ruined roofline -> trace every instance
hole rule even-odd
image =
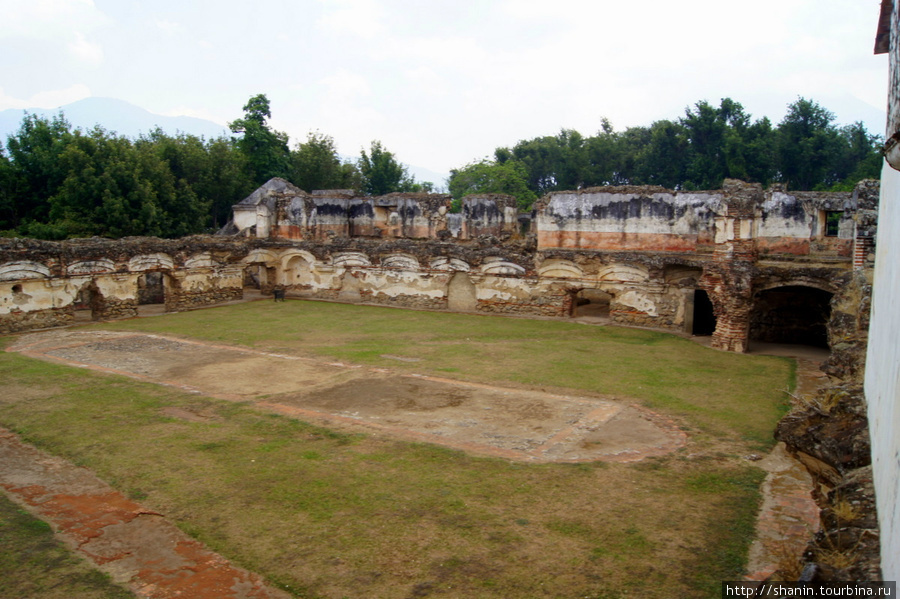
[[[233,206],[253,206],[263,201],[273,194],[280,194],[302,196],[307,196],[308,194],[288,181],[278,177],[274,177],[253,191],[245,198]]]
[[[657,194],[677,195],[681,194],[702,195],[726,195],[732,191],[759,191],[765,193],[779,192],[800,198],[809,199],[817,197],[850,197],[853,192],[847,191],[826,191],[790,190],[785,183],[772,183],[764,189],[760,183],[751,183],[735,179],[725,179],[721,189],[695,190],[673,189],[655,185],[638,185],[596,186],[573,190],[562,190],[549,192],[543,196],[541,200],[549,199],[559,195],[589,195],[597,193],[647,196]],[[864,179],[857,182],[857,186],[864,183],[877,180]]]
[[[486,200],[495,202],[499,207],[518,207],[518,202],[515,197],[507,194],[491,193],[474,193],[465,195],[462,199],[463,204],[464,203],[472,201],[481,201]]]

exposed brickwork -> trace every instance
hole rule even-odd
[[[181,311],[241,299],[243,298],[243,288],[225,288],[201,292],[181,292],[168,296],[166,300],[166,311]]]
[[[96,318],[103,319],[117,319],[134,317],[138,315],[138,298],[124,299],[120,299],[110,297],[97,299],[95,314]]]
[[[70,308],[65,309],[50,309],[30,312],[14,311],[0,319],[0,334],[8,334],[37,329],[64,326],[72,323],[74,319],[74,311]]]

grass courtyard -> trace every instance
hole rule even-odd
[[[795,371],[787,359],[721,353],[666,333],[565,322],[412,311],[292,300],[284,303],[257,302],[92,326],[104,329],[156,333],[467,381],[609,396],[650,408],[675,421],[690,436],[687,446],[672,454],[635,463],[531,464],[475,456],[433,445],[316,426],[258,410],[249,403],[230,402],[127,379],[44,362],[7,352],[0,354],[0,423],[43,449],[91,469],[114,486],[169,518],[213,549],[301,598],[416,597],[514,598],[719,597],[719,581],[740,577],[751,537],[763,473],[743,456],[768,449]],[[172,407],[211,415],[197,423],[170,417]],[[45,568],[33,576],[53,577]]]

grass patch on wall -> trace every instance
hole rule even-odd
[[[681,452],[632,464],[526,464],[476,457],[443,447],[340,432],[257,411],[252,407],[4,353],[0,354],[0,422],[46,450],[88,467],[120,490],[172,519],[183,529],[242,566],[261,573],[296,596],[312,598],[370,597],[515,598],[546,597],[718,597],[717,581],[738,578],[746,555],[763,472],[739,458],[751,447],[767,445],[791,371],[788,361],[715,352],[662,333],[567,323],[394,310],[312,302],[256,303],[100,325],[106,328],[147,331],[470,380],[580,390],[641,402],[679,419],[719,453],[702,458]],[[216,416],[202,423],[166,416],[169,407]],[[418,362],[396,361],[382,355],[414,357]]]

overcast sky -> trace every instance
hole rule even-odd
[[[836,113],[840,125],[863,119],[873,133],[884,133],[878,110],[884,112],[887,81],[887,56],[873,56],[879,0],[613,0],[0,0],[0,108],[52,108],[89,96],[120,98],[159,114],[199,116],[224,124],[242,115],[242,107],[250,96],[265,92],[271,103],[273,128],[289,133],[293,145],[314,129],[333,137],[341,154],[354,155],[377,138],[403,162],[443,172],[493,154],[494,148],[571,127],[592,136],[606,116],[617,130],[683,115],[685,107],[704,99],[716,103],[724,96],[741,102],[753,117],[769,116],[776,124],[797,96],[811,98]]]

